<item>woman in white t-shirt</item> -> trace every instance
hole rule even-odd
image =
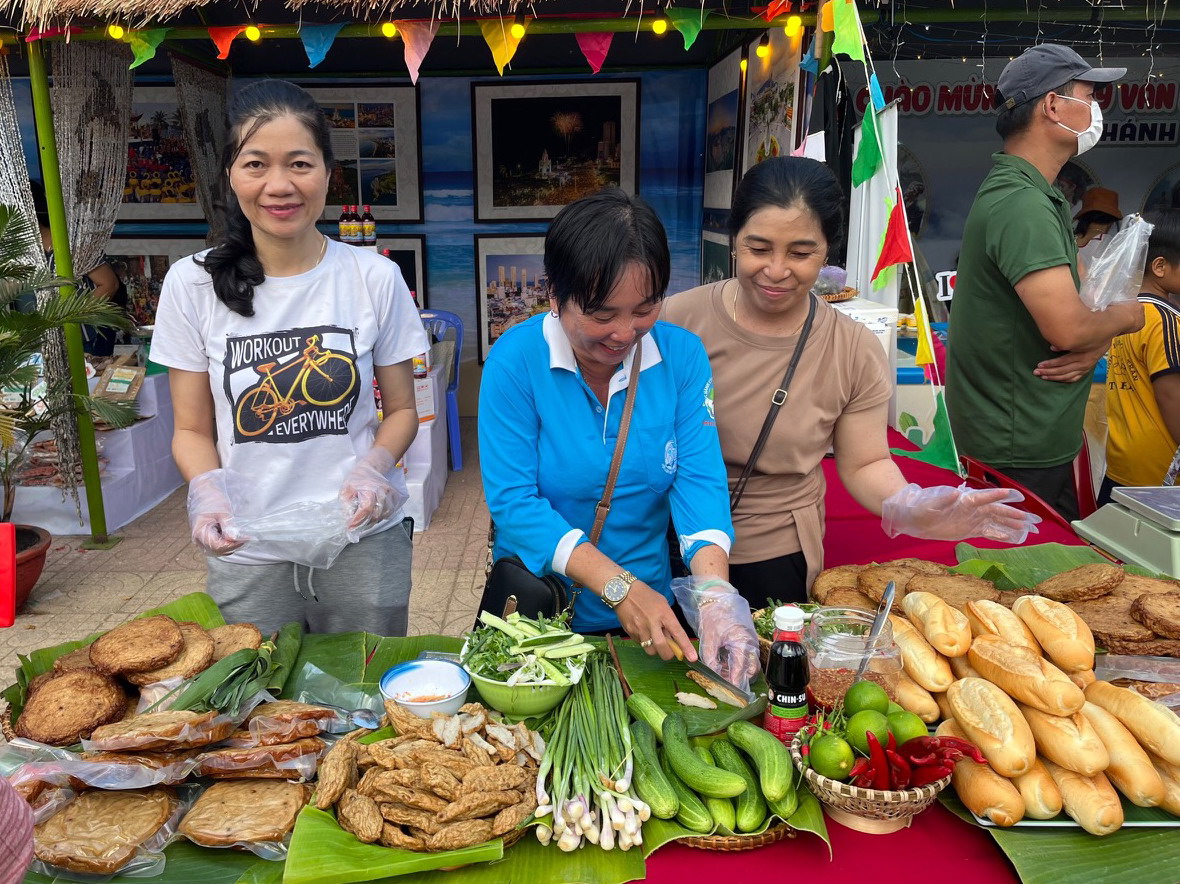
[[[323,211],[334,162],[328,123],[309,93],[285,81],[265,80],[247,86],[231,99],[222,185],[227,234],[222,245],[174,264],[163,283],[153,340],[152,359],[169,367],[175,422],[172,453],[189,486],[188,506],[193,539],[208,555],[208,589],[228,621],[250,621],[267,631],[295,619],[317,632],[364,630],[392,636],[406,633],[410,581],[411,529],[402,518],[407,486],[396,465],[418,431],[410,360],[426,348],[425,333],[397,265],[375,253],[329,240],[314,227]],[[323,514],[325,536],[342,508],[350,540],[329,568],[312,568],[291,562],[235,523],[235,507],[243,490],[255,519],[299,504]],[[381,394],[385,419],[379,422],[373,393],[374,379]]]

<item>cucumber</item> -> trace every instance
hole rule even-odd
[[[704,803],[717,826],[717,830],[723,834],[731,834],[735,832],[736,819],[733,799],[725,798],[705,798]],[[694,751],[702,761],[711,765],[715,765],[714,759],[708,748],[698,744],[693,747]],[[737,801],[741,802],[741,796]]]
[[[767,804],[769,809],[772,814],[786,821],[793,815],[798,808],[799,804],[797,789],[791,788],[783,798],[776,800],[767,799]]]
[[[793,764],[788,748],[769,732],[747,721],[738,721],[728,725],[727,734],[731,742],[750,756],[758,772],[762,793],[768,802],[777,802],[785,798],[793,787]]]
[[[665,757],[679,777],[689,788],[701,795],[714,798],[732,798],[742,793],[746,788],[746,782],[737,774],[706,764],[697,757],[688,741],[687,728],[683,717],[676,712],[668,714],[664,721],[663,730]]]
[[[683,826],[691,831],[703,834],[713,832],[714,820],[701,799],[686,785],[678,777],[665,756],[661,760],[662,770],[675,791],[679,804],[676,818]]]
[[[735,747],[727,740],[718,740],[712,745],[713,756],[718,766],[741,776],[746,783],[746,791],[737,797],[736,822],[738,830],[745,832],[755,831],[762,826],[766,816],[767,806],[750,767]]]
[[[649,805],[653,816],[663,819],[670,819],[676,816],[679,809],[679,799],[675,790],[664,774],[659,762],[654,732],[645,721],[637,720],[630,725],[633,751],[633,776],[632,781],[639,798]]]
[[[663,742],[663,723],[667,714],[651,697],[639,692],[634,692],[626,699],[626,706],[633,719],[645,721],[652,729],[658,742]]]

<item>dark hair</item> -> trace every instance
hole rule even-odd
[[[198,263],[211,275],[216,296],[233,311],[244,316],[252,316],[254,287],[265,281],[265,273],[256,253],[251,227],[229,185],[229,173],[243,146],[261,126],[285,116],[295,117],[312,135],[323,156],[326,167],[330,170],[334,164],[330,128],[322,111],[308,92],[296,85],[282,80],[268,79],[249,84],[230,99],[227,110],[226,137],[222,165],[224,173],[219,179],[216,207],[223,214],[225,235],[224,242],[212,249]]]
[[[1035,109],[1043,98],[1050,92],[1072,97],[1075,86],[1080,80],[1071,80],[1057,88],[1048,90],[1010,109],[1003,106],[1004,98],[996,91],[994,100],[996,105],[1000,110],[996,120],[995,128],[1001,139],[1006,140],[1027,130],[1032,120]]]
[[[48,228],[50,224],[46,193],[42,181],[30,179],[30,187],[37,221],[40,227]]]
[[[571,300],[584,312],[593,312],[602,308],[627,265],[637,263],[647,271],[651,287],[650,300],[657,302],[663,299],[670,279],[670,254],[664,226],[651,206],[638,196],[631,196],[617,188],[610,188],[569,204],[560,211],[550,224],[545,240],[544,265],[550,293],[562,309]]]
[[[1079,235],[1084,234],[1089,226],[1094,223],[1105,224],[1112,224],[1121,220],[1103,211],[1091,210],[1080,215],[1076,218],[1075,235]]]
[[[837,252],[844,233],[843,192],[835,175],[825,164],[810,158],[794,157],[773,157],[755,165],[743,176],[734,195],[729,216],[729,230],[731,237],[736,238],[754,213],[768,207],[788,208],[801,204],[816,215],[831,252]]]
[[[1180,265],[1180,209],[1167,209],[1146,214],[1144,218],[1154,226],[1150,236],[1145,263],[1148,268],[1154,260],[1161,257],[1170,265]]]

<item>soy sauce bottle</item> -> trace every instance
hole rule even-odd
[[[769,702],[764,714],[763,727],[788,746],[806,723],[808,714],[807,688],[810,678],[807,653],[801,639],[804,617],[802,610],[792,604],[776,608],[774,615],[775,630],[766,673],[769,690]]]

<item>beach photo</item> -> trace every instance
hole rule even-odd
[[[396,160],[361,160],[359,164],[361,188],[361,196],[360,203],[374,205],[397,205],[397,186],[398,180]]]
[[[478,308],[480,320],[479,359],[482,364],[494,342],[510,327],[532,316],[549,311],[548,286],[543,263],[544,235],[528,235],[509,237],[476,234],[476,268],[478,279]]]
[[[358,130],[358,154],[360,158],[386,158],[391,159],[396,157],[396,143],[395,130],[389,129]]]
[[[707,115],[706,150],[705,173],[733,170],[736,151],[737,121],[739,98],[739,89],[734,90],[709,103]]]
[[[743,164],[743,171],[769,157],[789,155],[794,147],[794,125],[796,94],[800,57],[800,44],[787,37],[780,28],[770,28],[769,53],[761,59],[756,54],[757,40],[749,45],[746,89]]]

